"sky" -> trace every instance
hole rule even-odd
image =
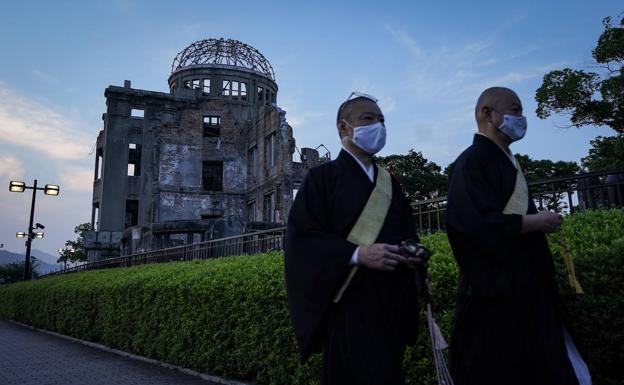
[[[524,140],[512,145],[512,150],[539,159],[577,161],[587,154],[590,139],[615,133],[604,127],[564,128],[569,123],[564,115],[541,120],[535,116],[535,91],[548,71],[561,68],[592,69],[591,51],[603,29],[602,18],[621,15],[624,9],[619,1],[593,0],[497,2],[493,1],[243,1],[157,1],[125,0],[101,1],[23,1],[4,2],[0,18],[0,185],[7,186],[0,189],[0,241],[8,251],[24,252],[24,239],[15,239],[15,231],[27,231],[31,195],[8,192],[9,180],[61,185],[61,193],[57,198],[38,193],[35,220],[45,225],[45,239],[33,241],[33,247],[52,253],[74,236],[74,226],[90,221],[95,157],[93,151],[105,108],[104,89],[109,85],[122,86],[125,79],[132,80],[132,88],[168,92],[167,81],[175,55],[196,40],[225,37],[240,40],[258,49],[273,65],[279,89],[276,103],[285,110],[299,148],[325,145],[335,158],[340,147],[335,125],[336,108],[355,90],[375,95],[386,117],[388,140],[380,155],[404,154],[413,149],[445,168],[471,141],[476,128],[473,115],[475,101],[485,88],[496,85],[513,88],[521,98],[530,128]]]

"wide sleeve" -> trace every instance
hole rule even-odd
[[[357,246],[338,234],[332,234],[332,215],[329,201],[333,195],[332,187],[336,185],[325,175],[314,168],[307,175],[295,199],[288,218],[285,253],[285,276],[289,310],[291,319],[300,349],[302,360],[306,360],[310,354],[320,349],[322,324],[333,298],[346,277],[351,267],[349,261]]]

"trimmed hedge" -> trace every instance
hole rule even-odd
[[[14,320],[207,373],[265,384],[317,384],[320,357],[316,356],[306,365],[300,365],[286,306],[282,253],[270,253],[265,255],[232,257],[203,261],[145,265],[128,268],[90,271],[0,286],[0,317]],[[621,275],[624,270],[624,210],[580,212],[567,218],[562,230],[574,253],[578,278],[587,294],[579,297],[566,297],[572,313],[580,347],[584,352],[596,384],[616,385],[624,379],[624,316],[624,285]],[[447,336],[451,325],[458,271],[444,233],[423,236],[424,243],[435,252],[430,264],[430,274],[439,323]],[[406,353],[405,365],[409,384],[433,384],[435,380],[426,329],[422,326],[418,343]],[[551,237],[551,247],[556,256],[563,292],[569,292],[557,237]]]

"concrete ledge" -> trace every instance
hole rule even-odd
[[[5,319],[5,321],[27,328],[50,335],[87,346],[128,358],[138,361],[155,365],[169,369],[174,370],[220,384],[229,385],[254,385],[256,384],[237,381],[223,378],[204,373],[200,373],[193,370],[170,364],[157,360],[137,355],[108,347],[104,345],[91,342],[79,339],[54,332],[43,329],[41,329],[16,321],[8,319]]]

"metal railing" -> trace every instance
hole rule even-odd
[[[621,169],[584,173],[563,177],[535,180],[527,182],[536,206],[540,209],[547,209],[567,213],[595,208],[624,207],[624,168]],[[421,232],[433,232],[445,229],[445,221],[447,201],[446,196],[412,203],[417,226]]]
[[[271,251],[283,250],[286,228],[281,227],[272,229],[260,231],[229,237],[216,239],[203,242],[149,251],[91,262],[65,269],[47,273],[40,276],[41,277],[95,269],[136,266],[141,264],[199,260],[246,254],[256,254]]]
[[[276,250],[283,250],[285,241],[286,227],[277,228],[185,245],[149,251],[92,262],[44,274],[39,277],[96,269],[133,266],[140,264],[198,260],[246,254],[256,254]],[[568,212],[603,207],[624,207],[624,169],[609,170],[527,182],[538,208],[553,209],[562,212]],[[421,232],[431,232],[444,230],[447,200],[446,196],[412,203],[417,226]],[[620,178],[615,182],[611,182],[607,179],[613,176]]]

